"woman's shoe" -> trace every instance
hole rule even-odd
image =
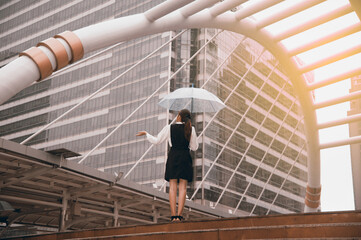
[[[180,221],[184,221],[184,218],[181,216],[176,216],[179,220]]]
[[[178,216],[171,216],[171,222],[179,221],[179,220]]]

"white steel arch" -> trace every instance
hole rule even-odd
[[[235,32],[246,36],[260,43],[278,59],[280,63],[287,71],[303,110],[307,141],[308,161],[308,181],[305,212],[317,211],[320,200],[320,149],[361,142],[361,137],[356,137],[320,145],[318,129],[344,124],[361,120],[360,116],[350,117],[336,121],[322,124],[318,124],[316,114],[317,109],[360,98],[361,92],[355,92],[345,97],[315,104],[312,95],[312,90],[338,82],[361,73],[361,61],[358,67],[330,77],[318,83],[307,83],[305,74],[313,70],[336,62],[361,53],[361,44],[357,45],[340,53],[325,57],[308,65],[300,65],[295,56],[361,31],[361,22],[337,30],[315,40],[305,41],[296,48],[289,50],[285,47],[282,41],[313,28],[348,14],[361,12],[361,6],[360,1],[354,0],[347,1],[339,7],[324,12],[314,19],[307,19],[300,24],[289,28],[274,35],[267,27],[315,7],[330,4],[337,1],[311,0],[306,1],[256,0],[226,0],[222,1],[214,0],[169,0],[143,13],[119,18],[100,23],[70,32],[65,32],[44,41],[20,54],[19,58],[0,69],[0,105],[18,92],[36,81],[40,81],[59,69],[82,58],[84,54],[121,42],[147,35],[168,31],[192,28],[217,28]],[[361,186],[355,186],[356,209],[361,202]],[[268,13],[267,17],[258,21],[255,15],[261,13]],[[354,184],[359,184],[361,180],[361,175],[354,176]],[[355,170],[360,173],[361,169]]]

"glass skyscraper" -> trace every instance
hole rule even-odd
[[[237,215],[302,212],[307,178],[307,164],[303,123],[299,105],[286,74],[275,58],[257,43],[238,34],[212,29],[190,29],[185,32],[81,106],[26,143],[34,148],[46,150],[65,148],[83,155],[71,161],[79,161],[112,131],[139,106],[144,103],[120,128],[81,163],[106,172],[127,173],[142,156],[142,160],[127,177],[133,181],[161,189],[164,183],[164,170],[168,147],[166,143],[155,146],[143,157],[150,145],[144,138],[134,137],[139,130],[146,130],[154,136],[176,116],[157,105],[160,99],[170,92],[180,87],[201,86],[217,95],[228,106],[216,115],[208,113],[194,114],[193,123],[199,135],[205,129],[200,138],[200,148],[193,154],[195,181],[189,185],[188,196],[199,203],[233,212]],[[178,33],[173,31],[148,36],[128,41],[95,56],[89,54],[90,59],[75,65],[25,89],[0,106],[0,137],[20,143],[46,124],[52,121],[104,85],[121,74]],[[164,1],[115,0],[91,1],[4,1],[0,3],[0,67],[17,57],[19,53],[50,37],[67,30],[75,30],[102,21],[143,12]],[[184,63],[200,50],[189,64]],[[152,98],[145,100],[159,88]],[[182,67],[179,73],[172,75]],[[159,87],[168,80],[164,87]]]

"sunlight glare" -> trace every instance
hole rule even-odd
[[[259,2],[264,1],[262,0],[255,0],[253,1],[247,1],[243,3],[240,5],[242,9],[243,8],[247,8],[252,6],[253,5],[258,3]]]
[[[346,37],[342,38],[321,46],[300,54],[296,56],[299,58],[306,63],[308,64],[305,65],[311,65],[321,60],[328,59],[334,55],[337,54],[350,50],[354,48],[361,48],[361,32],[357,32]]]
[[[305,0],[294,0],[292,1],[284,1],[258,12],[252,15],[253,19],[255,19],[258,23],[258,21],[262,21],[273,15],[276,15],[281,13],[285,11],[293,6],[298,4],[304,1]]]
[[[327,65],[316,69],[312,72],[318,77],[315,77],[315,82],[322,81],[326,80],[336,75],[353,71],[353,70],[360,69],[361,67],[360,65],[361,61],[361,53],[359,53],[347,58],[338,61]]]
[[[326,38],[332,34],[346,28],[359,23],[359,19],[356,13],[352,12],[341,17],[335,19],[328,22],[295,35],[281,41],[282,45],[288,50],[291,51],[300,47],[308,43],[322,39],[322,38]]]
[[[354,33],[349,36],[337,39],[337,35],[345,29],[355,31],[360,28],[360,20],[357,15],[353,12],[337,18],[330,20],[329,17],[330,12],[335,11],[343,7],[347,8],[351,6],[349,0],[328,0],[307,9],[263,28],[267,31],[276,39],[280,39],[280,43],[290,53],[294,52],[293,60],[300,64],[309,65],[323,59],[327,59],[338,53],[342,53],[350,49],[354,50],[361,46],[361,32]],[[353,204],[353,195],[350,153],[350,146],[342,146],[321,151],[321,182],[322,186],[321,199],[321,211],[352,210],[356,207]],[[341,60],[331,63],[307,73],[314,75],[314,82],[326,81],[333,78],[338,75],[351,72],[355,70],[361,69],[361,53],[353,54],[357,51],[348,54],[352,55]],[[320,102],[329,100],[349,94],[350,85],[350,79],[346,79],[339,82],[314,90],[315,102]],[[323,108],[316,110],[317,122],[322,123],[347,117],[347,114],[350,108],[350,101]],[[349,127],[347,123],[339,126],[318,130],[320,143],[327,143],[327,142],[349,138]],[[292,9],[292,4],[298,4],[302,1],[298,1],[289,0],[275,5],[252,16],[256,23],[266,20],[274,15],[283,13]],[[302,48],[317,41],[324,45],[296,55],[298,49],[301,53]],[[289,33],[295,33],[294,29],[305,30],[300,33],[282,40]],[[310,29],[306,29],[307,26],[313,26],[314,22],[321,24]],[[324,18],[329,20],[323,24],[319,20]],[[277,35],[283,35],[278,38]],[[340,196],[340,188],[342,193]]]
[[[282,20],[268,26],[264,28],[275,36],[284,32],[287,32],[288,30],[300,27],[307,22],[312,22],[319,18],[329,14],[329,12],[350,4],[348,0],[330,0],[319,4],[300,12]]]

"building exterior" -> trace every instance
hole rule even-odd
[[[107,172],[122,173],[135,182],[159,188],[165,184],[163,178],[167,147],[166,143],[155,146],[144,156],[143,155],[151,145],[142,138],[135,138],[136,131],[145,130],[155,135],[176,115],[158,106],[157,102],[168,93],[179,87],[201,86],[217,95],[228,107],[217,114],[194,114],[193,122],[199,135],[206,129],[200,138],[200,148],[194,154],[194,172],[196,181],[189,185],[188,197],[203,204],[233,212],[237,215],[302,212],[304,207],[304,199],[307,176],[307,161],[302,119],[299,104],[293,93],[285,72],[281,67],[276,65],[276,59],[255,42],[233,33],[210,29],[191,29],[182,34],[131,71],[124,75],[97,95],[26,143],[34,148],[48,150],[65,148],[83,155],[72,160]],[[175,36],[179,32],[165,32],[125,42],[116,47],[31,86],[19,93],[0,107],[0,136],[20,143],[46,124],[52,121],[83,99],[128,69],[155,49]],[[0,67],[17,57],[19,53],[60,32],[78,29],[105,20],[143,12],[163,1],[116,0],[92,1],[29,1],[4,1],[0,6]],[[139,105],[145,104],[111,136],[85,159],[82,158],[130,115]],[[187,65],[181,66],[200,49],[202,50]],[[142,160],[128,176],[129,171],[142,156]],[[163,87],[159,88],[165,81],[169,82]],[[176,76],[172,74],[182,68]],[[154,96],[146,100],[158,89]],[[211,167],[209,174],[203,179]]]
[[[361,209],[360,201],[361,197],[359,189],[360,189],[360,179],[359,172],[361,168],[361,144],[351,144],[350,147],[351,156],[352,170],[353,182],[355,205],[355,209]],[[360,114],[361,110],[361,99],[350,100],[350,109],[348,112],[348,116],[352,116],[355,115]],[[350,122],[349,125],[349,137],[359,136],[361,133],[361,122]],[[360,91],[361,87],[361,76],[351,78],[351,85],[350,92]]]

